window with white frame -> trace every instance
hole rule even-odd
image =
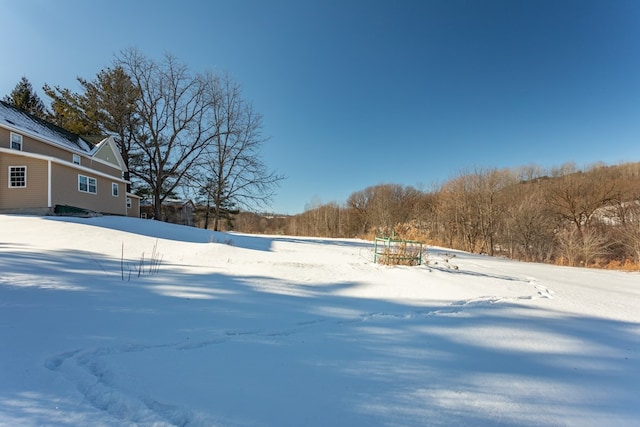
[[[126,198],[126,205],[127,209],[131,209],[132,207],[132,203],[131,198]]]
[[[73,154],[73,163],[79,165],[80,165],[81,159],[80,161],[80,156],[76,154]]]
[[[117,183],[112,183],[112,196],[117,197],[119,194],[119,187]]]
[[[15,133],[11,132],[10,137],[10,141],[11,149],[22,151],[23,139],[22,135]]]
[[[87,193],[96,194],[97,192],[97,181],[95,178],[89,177],[82,175],[78,175],[78,191]]]
[[[27,176],[27,166],[9,166],[9,177],[8,184],[9,188],[25,188],[27,181],[26,182]]]

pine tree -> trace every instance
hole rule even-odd
[[[119,148],[120,152],[128,171],[131,165],[131,160],[141,155],[135,152],[135,142],[140,122],[137,107],[140,91],[133,83],[121,66],[113,69],[109,68],[98,73],[95,80],[89,81],[79,78],[78,80],[84,89],[83,104],[86,117],[96,125],[102,132],[113,136]],[[130,179],[129,172],[125,172],[125,179]]]
[[[137,110],[137,104],[139,97],[139,90],[133,83],[122,67],[104,69],[91,81],[78,77],[77,79],[83,90],[79,93],[75,93],[65,88],[44,86],[45,93],[52,99],[52,113],[50,117],[50,121],[61,127],[80,135],[113,135],[128,171],[132,162],[139,154],[134,152],[135,143],[139,121]],[[126,171],[124,179],[129,179],[129,172]]]
[[[57,86],[53,88],[46,84],[42,87],[46,95],[52,99],[51,106],[51,112],[48,117],[47,120],[69,131],[79,135],[100,135],[101,131],[96,120],[87,114],[87,102],[85,96],[73,92],[68,89]]]
[[[23,76],[20,81],[15,87],[11,94],[4,97],[3,101],[36,117],[43,119],[47,118],[47,111],[43,102],[35,92],[27,77]]]

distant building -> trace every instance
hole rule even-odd
[[[162,214],[162,218],[156,218],[159,220],[172,223],[191,226],[194,226],[194,217],[195,205],[190,199],[165,199],[162,204],[161,208]],[[144,199],[140,201],[140,214],[142,218],[156,219],[154,213],[154,205],[152,200]]]

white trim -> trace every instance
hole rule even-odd
[[[113,197],[119,197],[119,184],[115,182],[112,182],[111,189],[111,193]],[[115,195],[114,192],[114,187],[115,189]]]
[[[10,189],[18,189],[27,188],[27,166],[25,165],[9,165],[8,168],[8,178],[7,182],[9,190]],[[17,169],[20,168],[24,169],[24,186],[12,186],[11,183],[12,185],[11,175],[12,169]]]
[[[97,179],[93,177],[80,174],[78,174],[78,191],[84,193],[92,194],[97,195]],[[81,186],[81,180],[82,178],[86,178],[86,185],[87,189],[82,191]],[[91,187],[91,180],[95,181],[94,182],[94,185],[95,191],[90,191]]]
[[[111,175],[80,165],[76,165],[68,161],[65,161],[54,157],[33,153],[3,148],[0,148],[0,153],[12,154],[36,159],[43,160],[62,165],[81,171],[112,180],[127,184],[131,182],[130,181]]]
[[[108,136],[101,141],[90,150],[84,150],[80,148],[73,148],[64,144],[59,143],[36,134],[34,134],[23,128],[4,123],[0,123],[0,127],[6,128],[11,132],[21,135],[22,137],[26,136],[37,141],[45,143],[75,154],[89,156],[92,160],[114,168],[115,169],[119,169],[113,163],[107,162],[101,159],[94,157],[103,144],[107,144],[111,145],[113,151],[117,158],[117,162],[120,167],[120,169],[123,173],[127,171],[124,161],[112,136]],[[86,141],[82,140],[85,145],[90,146]],[[69,141],[70,145],[73,142]]]
[[[24,138],[22,134],[14,132],[10,132],[10,144],[9,148],[15,151],[23,151],[23,144]],[[13,138],[14,136],[19,137],[19,142],[16,141],[17,144],[19,144],[20,149],[13,148],[13,142],[14,144]]]
[[[47,199],[47,207],[51,208],[52,206],[52,164],[51,160],[47,160],[48,168]]]

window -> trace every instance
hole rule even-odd
[[[117,197],[119,193],[118,183],[112,183],[112,196]]]
[[[80,165],[80,156],[76,154],[73,154],[73,163],[79,165]]]
[[[131,198],[126,198],[126,203],[127,209],[131,209],[132,207],[132,203]]]
[[[23,140],[22,135],[11,132],[10,137],[11,145],[11,149],[19,150],[22,151],[22,144]]]
[[[80,192],[84,192],[93,194],[97,194],[97,182],[95,178],[89,177],[82,175],[78,175],[78,189]]]
[[[26,166],[9,166],[9,188],[26,188]]]

